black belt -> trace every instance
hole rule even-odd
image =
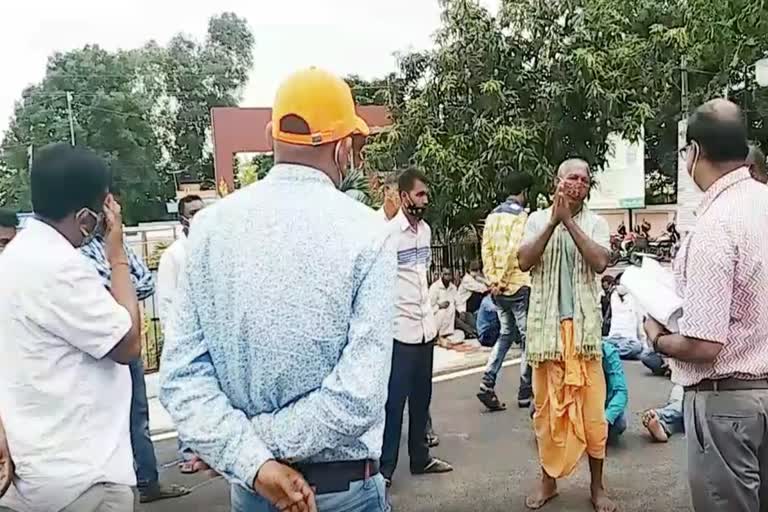
[[[299,464],[293,467],[302,474],[309,485],[315,488],[315,493],[319,495],[348,491],[352,482],[366,480],[380,473],[380,466],[379,461],[369,460],[358,460],[356,461],[344,461],[323,463]]]
[[[685,387],[685,391],[728,391],[751,390],[764,390],[768,389],[768,379],[747,380],[730,377],[726,378],[713,380],[709,379],[703,380],[697,384]]]

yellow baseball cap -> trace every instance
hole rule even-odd
[[[274,140],[299,145],[320,145],[337,141],[355,134],[366,136],[371,132],[365,121],[357,115],[350,88],[345,81],[329,72],[314,67],[291,74],[278,88],[272,111],[272,135]],[[301,125],[301,130],[291,125],[291,131],[284,131],[289,123],[283,121],[290,117]]]

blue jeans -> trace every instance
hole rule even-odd
[[[348,491],[320,495],[316,495],[316,503],[319,512],[389,512],[391,509],[386,499],[385,485],[383,477],[379,474],[367,480],[352,482]],[[241,486],[236,484],[231,486],[231,512],[274,512],[278,511],[267,500],[247,490]]]
[[[134,464],[137,481],[137,487],[141,490],[157,485],[158,479],[157,461],[149,430],[149,411],[144,374],[143,360],[139,358],[129,364],[132,383],[132,395],[130,417],[130,433],[134,459]]]
[[[627,338],[622,336],[614,336],[610,337],[604,337],[602,342],[608,342],[617,347],[621,360],[635,360],[639,359],[643,351],[643,345],[639,340]]]
[[[667,365],[662,357],[659,353],[655,352],[649,352],[641,357],[642,362],[654,375],[661,376],[665,375],[667,369]]]
[[[668,436],[677,433],[685,433],[684,423],[683,406],[684,389],[680,385],[675,385],[671,391],[668,403],[665,407],[655,410],[659,418],[661,424]]]
[[[530,398],[532,394],[531,369],[525,360],[525,345],[530,288],[525,285],[512,296],[499,295],[493,299],[498,309],[500,327],[500,335],[491,352],[481,384],[486,388],[494,390],[500,369],[509,350],[515,341],[519,342],[523,350],[522,352],[519,398]]]
[[[614,422],[613,424],[609,424],[608,431],[608,442],[612,444],[616,442],[621,435],[623,434],[627,427],[626,417],[623,412]]]

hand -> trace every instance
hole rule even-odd
[[[12,459],[5,434],[1,424],[0,425],[0,497],[4,496],[12,482],[15,471],[15,467]]]
[[[644,328],[649,340],[653,344],[653,348],[655,352],[657,348],[655,342],[658,341],[658,337],[665,334],[669,332],[663,325],[656,320],[649,316],[648,316],[644,322]]]
[[[110,263],[122,262],[126,262],[127,258],[124,249],[121,206],[110,193],[105,200],[103,207],[104,219],[106,254]]]
[[[270,460],[262,465],[253,483],[253,488],[258,494],[266,499],[282,512],[317,512],[314,496],[314,493],[300,473],[289,467],[274,460]]]
[[[570,202],[562,189],[562,186],[558,186],[555,195],[554,204],[553,202],[551,222],[555,224],[565,223],[572,218],[572,213],[570,207]]]
[[[450,306],[450,302],[449,301],[445,301],[438,304],[439,309],[446,309]]]

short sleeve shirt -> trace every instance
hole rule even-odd
[[[559,310],[561,320],[573,318],[574,311],[573,294],[573,276],[575,265],[575,258],[577,247],[564,225],[559,225],[555,230],[556,235],[560,229],[565,232],[565,239],[564,250],[561,254],[559,285]],[[551,208],[538,211],[530,215],[526,227],[523,243],[530,243],[545,229],[552,215]],[[610,229],[604,218],[596,216],[592,232],[588,234],[592,240],[608,250],[610,246]],[[589,214],[594,215],[590,212],[584,212]]]
[[[0,256],[0,341],[0,408],[5,429],[17,468],[23,468],[11,489],[0,503],[20,512],[62,509],[96,483],[135,484],[129,429],[131,382],[128,368],[106,357],[131,328],[130,314],[108,293],[94,266],[60,234],[48,225],[33,219]]]
[[[679,323],[680,334],[692,338],[720,343],[724,346],[712,365],[672,361],[673,381],[684,386],[697,384],[704,379],[719,379],[728,377],[755,379],[768,377],[768,317],[765,306],[768,295],[768,238],[764,234],[768,220],[768,188],[752,179],[747,169],[743,168],[727,174],[714,183],[706,192],[696,212],[697,218],[693,228],[684,239],[674,264],[678,292],[683,299],[683,313]]]

